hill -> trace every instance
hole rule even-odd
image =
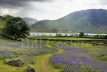
[[[0,18],[0,28],[1,30],[4,26],[6,22],[6,21],[1,15]]]
[[[33,25],[34,23],[38,21],[38,20],[32,18],[26,17],[21,19],[23,19],[23,20],[27,22],[29,26]]]
[[[1,19],[3,17],[1,16],[0,16]]]
[[[91,9],[87,10],[84,10],[75,12],[68,14],[68,15],[56,20],[45,20],[37,22],[31,26],[32,28],[31,32],[32,31],[39,32],[61,32],[72,33],[79,32],[83,31],[81,32],[92,33],[107,33],[106,28],[107,30],[107,10],[99,9]]]

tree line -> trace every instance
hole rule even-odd
[[[78,33],[80,34],[73,34],[69,36],[66,34],[64,35],[56,33],[56,37],[84,37],[85,36],[83,32]]]
[[[107,35],[96,35],[92,38],[101,39],[107,39]]]

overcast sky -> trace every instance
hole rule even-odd
[[[107,9],[107,0],[0,0],[0,15],[8,14],[13,16],[28,17],[34,18],[38,20],[43,20],[47,19],[50,20],[54,20],[62,17],[67,15],[72,12],[81,10],[92,9]]]

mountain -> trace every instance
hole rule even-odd
[[[1,19],[3,17],[1,16],[0,16]]]
[[[35,23],[39,21],[37,20],[32,18],[26,17],[21,19],[23,19],[23,20],[27,22],[29,26],[33,25]]]
[[[78,11],[68,14],[68,15],[56,20],[45,20],[37,22],[30,27],[32,27],[31,31],[36,32],[59,32],[74,33],[80,32],[91,33],[107,33],[107,10],[101,9],[90,9],[88,10],[84,10]]]

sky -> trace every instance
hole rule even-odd
[[[73,12],[82,10],[91,9],[107,9],[107,0],[0,0],[0,15],[2,16],[6,14],[7,14],[17,17],[17,16],[20,17],[27,17],[34,18],[38,20],[55,20],[59,18],[63,17]]]

